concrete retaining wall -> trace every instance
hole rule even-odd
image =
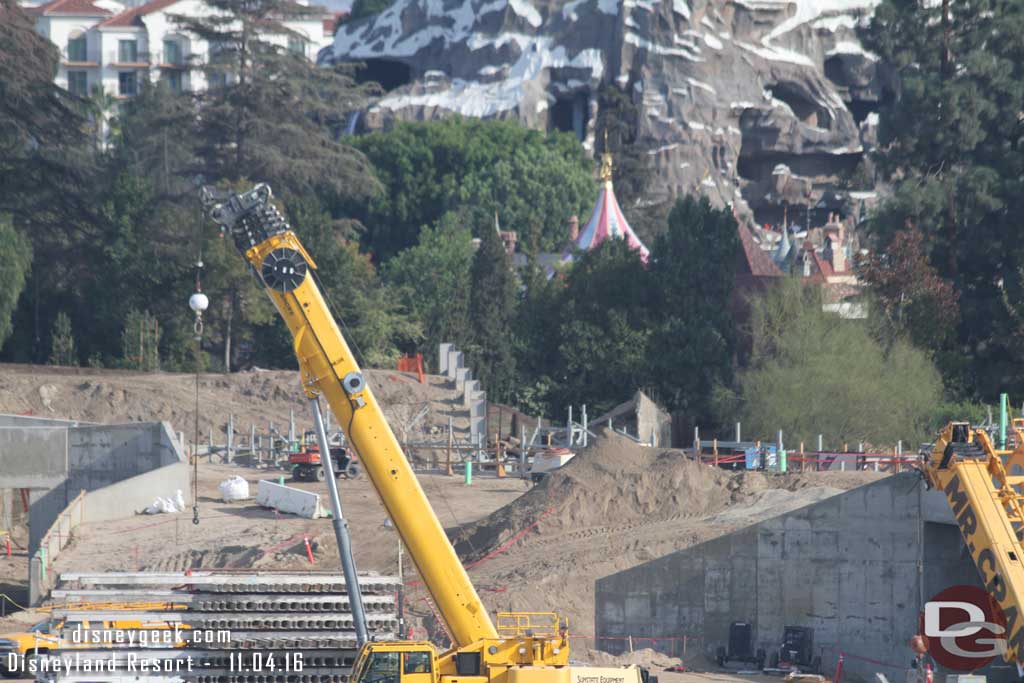
[[[894,667],[908,667],[912,656],[906,643],[918,630],[918,617],[925,601],[944,588],[960,584],[980,585],[976,569],[963,552],[959,531],[938,492],[925,493],[919,477],[911,473],[891,477],[599,580],[596,585],[596,630],[599,637],[687,637],[712,659],[717,646],[727,645],[729,625],[737,620],[753,624],[755,648],[778,649],[785,625],[813,627],[815,651],[822,657],[825,675],[832,675],[840,651],[845,652],[844,680],[873,680],[874,671],[882,671],[892,680],[903,680],[903,671],[870,664],[857,657],[873,659]],[[620,640],[598,641],[601,648],[616,653],[626,646]],[[1004,681],[1006,671],[993,671],[989,675]]]
[[[171,497],[179,488],[187,500],[191,491],[186,459],[170,425],[160,422],[117,425],[100,425],[18,416],[0,416],[0,489],[26,488],[30,490],[29,535],[29,557],[35,557],[45,534],[81,491],[87,491],[82,514],[83,521],[102,521],[130,515],[152,503],[157,496]],[[30,572],[30,596],[36,601],[44,588],[38,581],[43,571]]]

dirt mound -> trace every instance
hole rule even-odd
[[[759,492],[777,488],[780,483],[757,471],[735,474],[697,463],[678,450],[645,447],[611,431],[603,430],[592,445],[573,458],[566,466],[551,474],[526,494],[477,523],[462,527],[454,533],[453,540],[461,557],[472,560],[499,546],[541,519],[546,534],[600,527],[616,527],[638,522],[650,523],[705,517],[756,498]]]
[[[576,651],[594,643],[586,636],[594,631],[594,582],[600,578],[805,506],[885,476],[874,472],[813,472],[784,474],[727,471],[693,461],[681,451],[645,447],[607,430],[560,471],[554,472],[524,495],[478,521],[449,531],[459,555],[471,565],[470,574],[489,610],[556,611],[570,619],[570,631],[584,636]]]

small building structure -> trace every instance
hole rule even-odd
[[[654,447],[670,447],[672,443],[672,419],[670,414],[639,389],[634,396],[596,419],[589,422],[588,427],[606,426],[618,433],[623,433],[633,438],[642,444]]]

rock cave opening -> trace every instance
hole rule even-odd
[[[549,130],[555,130],[574,133],[579,141],[584,140],[589,120],[589,94],[587,90],[557,97],[555,102],[549,110]]]
[[[878,102],[859,100],[854,99],[847,103],[847,107],[851,113],[855,121],[858,125],[867,119],[868,115],[878,110],[879,106]]]
[[[832,123],[832,117],[824,107],[812,100],[803,89],[791,83],[780,82],[768,87],[773,97],[787,104],[792,110],[795,116],[806,125],[830,130]]]
[[[805,183],[804,190],[812,188],[816,191],[831,186],[852,175],[863,158],[862,153],[836,154],[823,153],[797,154],[775,152],[769,153],[752,153],[750,149],[741,148],[737,166],[738,174],[749,183],[743,190],[743,195],[754,213],[755,218],[759,223],[780,224],[785,214],[789,222],[804,225],[808,219],[808,209],[805,196],[799,186]],[[789,196],[778,196],[774,189],[774,172],[781,165],[785,165],[793,176],[803,179],[789,190]],[[834,205],[811,206],[809,219],[812,227],[823,224],[829,213],[838,210]],[[784,201],[788,202],[788,210],[784,208]]]
[[[365,60],[356,70],[355,79],[357,83],[377,82],[386,93],[412,82],[412,70],[410,66],[400,61],[374,58]]]

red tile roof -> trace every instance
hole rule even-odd
[[[51,0],[51,1],[32,9],[32,14],[40,14],[44,16],[59,15],[88,16],[92,17],[109,16],[111,12],[96,5],[90,0]]]
[[[325,34],[334,34],[337,23],[341,18],[346,16],[350,13],[346,11],[338,11],[331,14],[332,15],[323,19],[323,30]]]
[[[142,5],[127,10],[113,16],[98,24],[99,27],[130,27],[142,25],[139,17],[170,7],[181,0],[153,0]]]
[[[748,228],[738,224],[737,228],[742,246],[745,263],[750,275],[757,277],[779,277],[784,275],[772,259],[769,253],[762,249],[755,241],[753,236]]]

